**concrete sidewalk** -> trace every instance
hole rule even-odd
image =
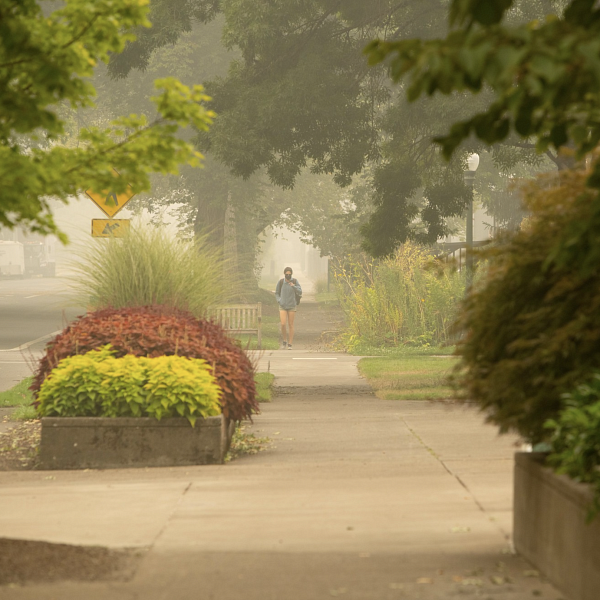
[[[336,360],[304,361],[310,353],[292,351],[264,356],[279,380],[287,381],[286,392],[265,406],[251,430],[275,441],[267,451],[224,466],[165,469],[70,472],[1,472],[0,536],[81,545],[149,548],[133,578],[127,582],[68,582],[0,588],[0,597],[8,599],[146,598],[151,599],[303,599],[340,597],[354,599],[482,597],[523,599],[535,596],[556,600],[562,596],[533,573],[532,567],[510,553],[512,462],[514,438],[498,438],[494,428],[485,426],[472,410],[419,402],[387,403],[374,397],[356,373],[354,357],[327,355]],[[307,386],[307,381],[320,381],[319,386]]]
[[[566,599],[520,558],[511,553],[512,468],[515,437],[497,437],[495,428],[483,424],[481,416],[469,408],[422,402],[388,402],[377,399],[356,371],[356,357],[299,350],[264,353],[259,364],[275,374],[280,393],[248,429],[274,441],[266,451],[220,466],[162,469],[66,472],[0,472],[0,537],[145,550],[134,575],[129,581],[64,582],[0,587],[2,600],[93,600],[97,599],[182,600],[308,600],[338,597],[353,600],[480,598],[485,600]]]

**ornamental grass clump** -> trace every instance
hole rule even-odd
[[[425,248],[406,243],[393,256],[377,261],[365,259],[349,260],[337,270],[336,277],[337,288],[346,323],[342,341],[346,348],[353,352],[372,347],[380,348],[404,346],[438,346],[448,343],[452,336],[452,325],[464,292],[464,277],[455,271],[432,269],[433,257]]]
[[[81,417],[153,417],[157,419],[176,417],[187,418],[193,427],[197,419],[220,415],[221,409],[219,400],[222,392],[207,361],[176,356],[164,356],[152,358],[127,355],[118,359],[109,344],[100,349],[62,359],[43,382],[37,397],[37,411],[40,416]]]
[[[128,355],[143,357],[176,356],[203,359],[212,367],[214,376],[222,392],[221,401],[223,415],[230,420],[238,421],[251,418],[252,414],[259,412],[254,379],[254,369],[249,359],[243,351],[224,331],[219,325],[208,320],[194,317],[191,313],[163,306],[144,307],[100,310],[79,318],[49,343],[35,373],[31,389],[37,398],[45,380],[63,358],[83,354],[110,344],[112,353],[119,358]]]
[[[129,233],[124,238],[97,239],[80,251],[80,259],[73,264],[74,275],[71,279],[79,303],[94,309],[160,305],[187,310],[196,316],[205,316],[210,305],[217,304],[224,299],[224,275],[226,271],[221,253],[208,244],[205,238],[199,237],[193,242],[181,240],[169,234],[164,228],[149,225],[132,227]]]

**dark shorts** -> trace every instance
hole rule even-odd
[[[297,308],[296,307],[289,309],[285,309],[280,307],[279,311],[290,312],[296,312]]]

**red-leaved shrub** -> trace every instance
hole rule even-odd
[[[46,352],[39,365],[30,388],[36,397],[44,380],[61,359],[102,347],[111,343],[118,357],[128,355],[154,357],[166,355],[175,355],[206,360],[215,369],[214,374],[223,392],[221,401],[225,417],[238,421],[260,411],[256,399],[253,367],[245,353],[226,334],[220,326],[210,321],[196,318],[190,313],[176,309],[158,306],[100,310],[81,317],[70,325],[46,346]]]

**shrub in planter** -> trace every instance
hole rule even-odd
[[[550,441],[552,449],[546,462],[559,473],[566,474],[577,481],[592,484],[595,493],[589,516],[590,520],[600,512],[600,372],[595,372],[592,378],[587,382],[578,386],[575,391],[564,395],[566,406],[555,419],[550,420],[545,424],[552,436]]]
[[[563,395],[587,379],[600,362],[600,198],[597,190],[586,187],[587,172],[561,171],[560,176],[550,176],[525,188],[525,202],[531,214],[526,227],[483,254],[489,258],[489,267],[463,305],[458,324],[463,337],[456,351],[462,357],[453,381],[460,398],[478,403],[490,421],[499,425],[501,431],[515,431],[534,444],[550,437],[543,424],[549,419],[556,419],[564,406]]]
[[[213,373],[222,391],[221,403],[224,416],[235,421],[250,418],[253,413],[259,412],[255,389],[252,364],[239,346],[229,338],[220,326],[210,321],[196,318],[186,311],[159,306],[101,310],[79,318],[47,345],[45,354],[40,361],[31,388],[36,397],[45,379],[62,359],[94,350],[110,344],[116,358],[128,355],[153,357],[173,355],[203,359],[214,369]]]
[[[152,417],[159,419],[166,417],[186,417],[193,426],[197,419],[220,415],[220,402],[221,390],[211,372],[211,368],[204,360],[173,356],[163,356],[154,358],[127,356],[116,358],[108,345],[98,350],[94,350],[82,355],[71,356],[60,361],[43,383],[38,394],[37,412],[41,416],[84,417]]]

